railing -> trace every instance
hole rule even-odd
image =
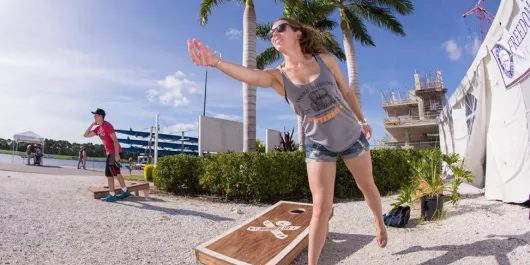
[[[443,85],[441,81],[424,81],[420,83],[420,88],[423,89],[442,89],[443,87]]]
[[[411,148],[416,150],[423,149],[431,149],[437,147],[441,146],[440,145],[439,141],[425,141],[421,142],[411,142],[408,144],[408,148]],[[382,143],[380,144],[371,146],[372,149],[390,148],[392,149],[403,148],[407,148],[405,144],[406,143]]]
[[[392,119],[388,118],[384,120],[384,124],[388,126],[395,126],[405,124],[412,124],[416,123],[427,122],[435,120],[439,115],[430,114],[426,114],[425,113],[423,121],[422,119],[421,121],[419,116],[410,116],[403,118],[396,118]]]
[[[410,104],[417,103],[417,101],[412,99],[398,99],[394,100],[382,100],[382,105],[385,106],[395,105],[406,104]]]

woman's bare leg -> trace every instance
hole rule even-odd
[[[310,188],[311,189],[313,205],[313,212],[309,227],[308,263],[310,265],[316,265],[327,236],[328,231],[329,219],[332,211],[336,168],[336,162],[307,162],[308,179]]]
[[[388,240],[387,234],[382,215],[382,209],[380,193],[374,182],[372,171],[372,164],[370,151],[366,151],[358,157],[354,158],[344,159],[344,161],[352,175],[353,175],[357,185],[363,194],[369,208],[370,208],[374,215],[377,231],[377,242],[380,247],[385,247]]]

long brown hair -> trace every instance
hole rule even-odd
[[[301,49],[304,54],[308,54],[312,55],[320,53],[326,52],[323,42],[322,35],[314,28],[308,25],[304,24],[292,19],[286,18],[280,18],[275,21],[286,21],[289,25],[295,31],[301,31],[301,37],[299,41],[300,43]]]

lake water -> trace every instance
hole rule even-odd
[[[67,167],[77,167],[79,161],[73,160],[68,160],[48,158],[44,157],[43,162],[44,165],[56,166]],[[0,154],[0,162],[7,163],[27,163],[27,159],[24,159],[17,155],[11,156],[13,155]],[[105,168],[105,162],[87,161],[86,164],[87,169],[90,168],[96,169],[97,168],[101,169]],[[34,159],[31,159],[32,164]]]

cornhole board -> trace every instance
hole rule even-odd
[[[275,265],[285,265],[289,264],[307,247],[308,243],[309,224],[312,216],[312,204],[284,201],[279,202],[245,222],[218,236],[196,247],[195,251],[198,262],[208,265],[246,265],[250,264]],[[330,218],[333,216],[333,210]]]
[[[149,198],[150,187],[148,182],[133,182],[127,183],[126,181],[126,186],[129,192],[134,192],[136,196],[139,196],[139,192],[141,189],[145,198]],[[107,185],[103,187],[90,187],[89,190],[92,194],[93,192],[94,199],[98,199],[106,197],[109,193],[109,189]],[[115,191],[116,195],[117,195],[121,194],[122,190],[120,186],[115,186]]]

